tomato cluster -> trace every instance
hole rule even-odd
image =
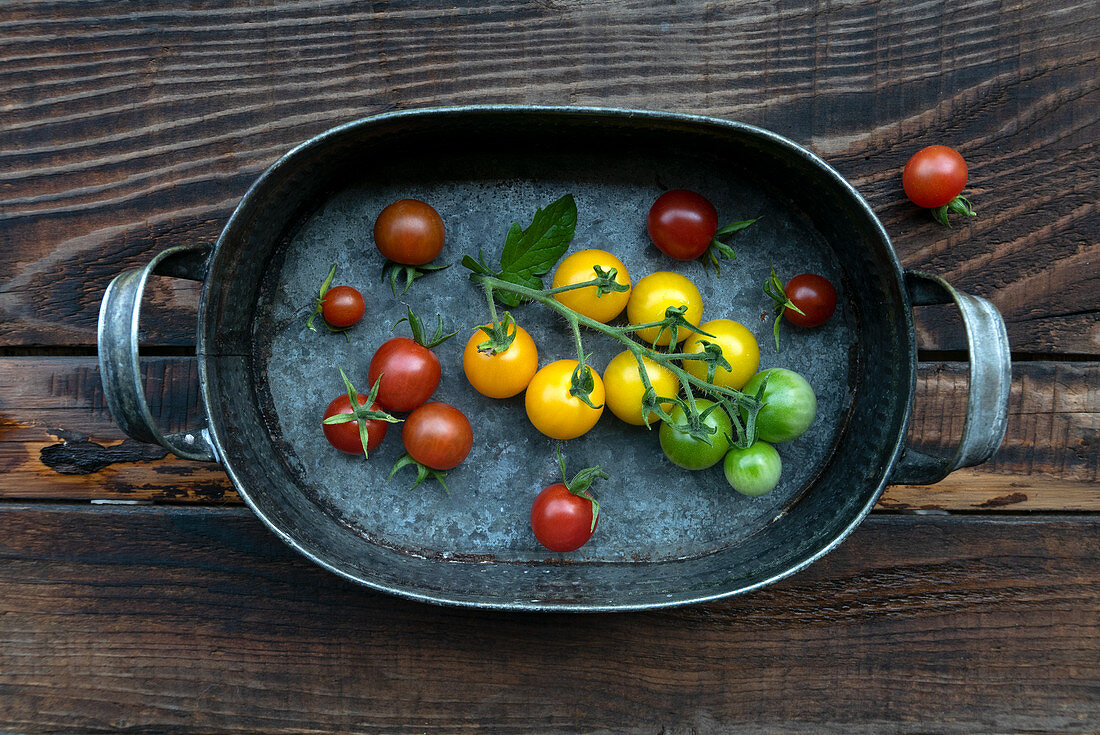
[[[630,426],[660,424],[657,443],[672,464],[691,471],[704,470],[720,463],[729,485],[744,495],[763,495],[778,484],[782,461],[772,444],[791,441],[809,428],[816,414],[816,398],[807,381],[792,371],[776,368],[760,371],[760,348],[750,328],[725,316],[704,321],[704,299],[694,283],[679,272],[657,269],[634,282],[625,264],[609,250],[590,248],[570,254],[554,267],[549,290],[512,292],[511,306],[523,299],[537,300],[560,311],[575,331],[580,359],[553,359],[540,367],[538,347],[529,333],[508,314],[472,328],[462,352],[463,373],[474,390],[491,399],[508,399],[523,394],[524,411],[533,428],[560,442],[582,436],[597,424],[605,409]],[[321,419],[324,435],[337,450],[367,455],[383,441],[389,423],[401,422],[389,412],[406,414],[401,431],[405,452],[393,472],[408,464],[417,466],[417,484],[459,466],[472,451],[474,434],[470,420],[456,407],[432,399],[442,379],[442,365],[432,348],[443,342],[442,321],[431,340],[410,308],[408,318],[413,337],[393,337],[375,348],[366,372],[370,394],[359,394],[344,375],[347,393],[332,400]],[[702,258],[705,264],[736,256],[723,238],[753,223],[754,219],[718,228],[718,210],[702,195],[684,189],[664,193],[650,208],[645,225],[658,249],[676,260]],[[590,491],[594,481],[608,478],[599,466],[586,468],[568,480],[559,448],[562,482],[547,486],[532,502],[530,521],[534,537],[551,552],[572,552],[587,542],[597,527],[601,507]],[[444,248],[446,230],[442,218],[428,203],[404,198],[382,209],[373,227],[375,246],[390,264],[407,268],[407,284],[431,264]],[[779,288],[789,322],[811,328],[827,320],[836,308],[836,290],[822,277],[804,273]],[[362,295],[349,285],[331,287],[335,266],[320,289],[316,311],[333,330],[347,330],[366,313]],[[629,348],[612,357],[601,374],[592,369],[581,346],[581,326],[614,335]],[[563,244],[542,270],[526,264],[527,270],[507,277],[503,258],[498,288],[530,283],[548,273],[566,249]],[[732,417],[722,391],[740,391],[763,402]],[[475,278],[493,274],[483,262],[462,260]],[[568,197],[548,207],[571,208],[575,224],[577,210]],[[551,231],[555,223],[543,223],[530,229]],[[748,433],[757,439],[746,447]]]
[[[402,440],[409,459],[422,468],[417,483],[430,474],[452,469],[462,462],[472,449],[473,436],[471,423],[460,410],[446,403],[428,401],[437,388],[441,378],[441,364],[430,348],[453,335],[441,338],[441,324],[434,342],[425,343],[420,322],[409,310],[409,319],[415,339],[400,337],[391,338],[378,347],[369,362],[368,377],[372,387],[369,397],[357,393],[347,380],[348,393],[332,400],[322,418],[322,428],[327,439],[336,448],[345,452],[367,454],[381,444],[387,430],[387,424],[399,421],[385,411],[409,412],[402,430]],[[368,411],[352,409],[350,396],[354,394],[359,406],[371,405]],[[330,418],[345,414],[354,416],[354,420],[329,423]]]
[[[369,452],[381,445],[390,423],[401,422],[388,411],[407,413],[401,435],[406,453],[393,470],[410,463],[418,466],[417,484],[430,475],[442,481],[442,473],[459,465],[473,448],[472,424],[460,410],[443,402],[427,402],[438,388],[442,375],[441,363],[431,349],[453,335],[442,335],[442,320],[433,337],[428,337],[421,322],[409,308],[407,319],[414,337],[394,337],[379,345],[370,359],[366,377],[371,387],[369,396],[357,392],[341,369],[347,392],[331,400],[322,417],[322,429],[327,440],[337,449],[369,458]],[[414,199],[403,199],[386,206],[375,221],[374,236],[376,247],[389,261],[409,266],[429,264],[442,250],[445,232],[442,219],[432,206]],[[321,287],[314,316],[319,313],[331,330],[344,331],[358,322],[365,314],[365,301],[357,289],[343,285],[329,288],[336,271],[335,265]]]

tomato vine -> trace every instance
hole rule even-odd
[[[667,422],[673,422],[673,418],[665,406],[670,404],[682,406],[686,418],[684,423],[675,423],[676,427],[707,442],[715,430],[704,423],[705,416],[715,408],[699,410],[692,392],[697,390],[712,396],[730,415],[737,436],[732,438],[737,447],[748,447],[755,438],[755,418],[762,404],[759,398],[712,382],[717,367],[730,368],[719,349],[705,349],[700,352],[675,352],[678,332],[683,329],[706,336],[712,336],[683,317],[685,307],[669,307],[663,319],[643,324],[619,326],[605,324],[577,312],[555,299],[555,295],[565,290],[594,286],[598,289],[617,290],[613,270],[601,273],[594,270],[595,277],[589,281],[552,289],[538,289],[509,282],[483,272],[472,271],[470,278],[484,289],[493,325],[504,331],[504,325],[513,321],[510,313],[505,312],[503,318],[498,315],[494,297],[499,292],[544,305],[563,317],[573,333],[577,352],[578,366],[574,372],[571,393],[584,400],[590,390],[591,375],[582,341],[581,326],[598,331],[623,345],[635,356],[645,392],[642,409],[648,427],[650,412]],[[646,358],[665,367],[676,376],[684,390],[684,396],[658,396],[651,383],[642,358]],[[664,352],[635,340],[631,335],[639,330],[656,327],[659,335],[667,330],[671,335],[669,351]],[[680,360],[698,360],[708,364],[707,379],[695,377],[676,363]]]

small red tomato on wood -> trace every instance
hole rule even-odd
[[[322,300],[322,316],[329,325],[339,328],[349,327],[357,323],[363,316],[365,312],[365,300],[359,291],[351,286],[342,285],[330,288],[326,291]]]
[[[920,150],[910,158],[903,169],[902,178],[903,187],[908,198],[918,206],[930,209],[934,218],[943,225],[950,226],[948,213],[953,212],[965,216],[976,216],[969,201],[961,195],[968,179],[968,168],[961,155],[952,148],[941,145],[933,145]]]
[[[405,420],[402,435],[405,449],[413,459],[429,468],[437,470],[450,470],[462,462],[471,451],[473,442],[472,427],[468,419],[459,409],[443,402],[431,402],[418,407]]]
[[[935,208],[945,205],[962,192],[968,178],[968,168],[961,155],[953,149],[942,145],[933,145],[920,150],[910,158],[903,170],[903,188],[912,202],[923,208]]]

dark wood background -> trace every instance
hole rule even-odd
[[[544,1],[511,3],[307,2],[8,2],[0,6],[0,490],[0,732],[570,732],[983,733],[1100,732],[1100,492],[1100,250],[1099,246],[1100,18],[1094,2],[637,2]],[[800,575],[752,595],[685,609],[629,615],[504,615],[420,605],[356,589],[298,559],[248,514],[222,472],[122,438],[105,407],[94,356],[98,302],[110,278],[171,245],[213,241],[250,183],[284,151],[335,124],[387,110],[469,103],[609,105],[707,114],[765,126],[815,150],[857,186],[883,221],[905,266],[927,269],[997,304],[1007,322],[1014,358],[1008,437],[994,460],[931,487],[890,487],[873,516],[839,549]],[[158,420],[171,429],[186,426],[197,414],[193,337],[197,289],[188,283],[157,278],[147,303],[144,377]],[[926,308],[919,315],[922,361],[912,442],[926,448],[948,447],[960,435],[966,388],[965,337],[952,313]],[[971,165],[968,193],[980,216],[944,230],[904,199],[899,170],[912,152],[934,142],[955,146]]]

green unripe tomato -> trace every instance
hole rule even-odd
[[[767,442],[779,443],[792,441],[802,435],[812,423],[816,415],[817,401],[813,390],[805,378],[793,371],[781,368],[771,368],[755,374],[741,390],[748,395],[755,396],[766,377],[767,382],[762,398],[765,404],[757,415],[756,424],[757,438]]]
[[[674,427],[672,423],[681,424],[686,423],[686,415],[682,407],[677,405],[669,413],[674,421],[662,423],[659,434],[662,449],[671,462],[683,468],[691,470],[705,469],[714,465],[722,459],[730,447],[729,436],[732,432],[732,422],[725,410],[719,407],[706,416],[704,424],[717,430],[709,436],[710,444]],[[713,405],[713,401],[696,398],[695,403],[700,412]]]
[[[757,441],[744,450],[733,446],[725,457],[723,467],[726,478],[733,489],[742,494],[754,497],[765,495],[776,487],[781,476],[782,464],[779,454],[769,443]]]

